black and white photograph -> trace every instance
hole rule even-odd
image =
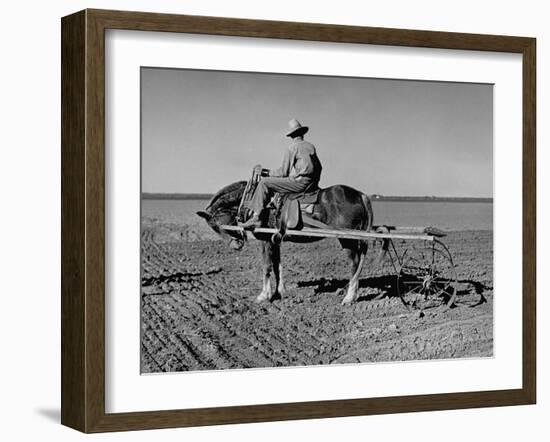
[[[329,76],[141,67],[141,374],[156,373],[373,363],[493,357],[494,314],[493,267],[493,84]]]
[[[0,441],[80,441],[93,434],[94,442],[113,440],[268,442],[370,438],[410,442],[547,441],[550,385],[540,374],[550,369],[550,321],[545,320],[550,286],[550,205],[545,190],[550,188],[549,124],[550,29],[545,4],[528,0],[513,6],[496,1],[446,4],[432,0],[382,2],[283,0],[275,2],[205,0],[169,1],[62,0],[44,1],[5,2],[2,32],[6,69],[2,69],[3,143],[0,179],[5,197],[2,221],[2,423]]]

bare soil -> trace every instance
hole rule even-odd
[[[338,243],[329,239],[309,245],[283,243],[283,270],[288,292],[281,299],[269,304],[257,304],[253,301],[261,290],[261,262],[258,242],[250,241],[241,252],[232,251],[219,241],[185,241],[185,229],[177,226],[156,224],[143,227],[142,235],[142,343],[141,368],[144,373],[260,367],[268,367],[429,359],[488,357],[493,353],[493,237],[491,231],[473,231],[451,232],[444,240],[454,257],[459,283],[457,308],[427,313],[422,317],[406,310],[397,295],[393,270],[388,263],[379,269],[364,269],[360,283],[360,298],[353,306],[341,306],[342,290],[349,277],[349,265]]]

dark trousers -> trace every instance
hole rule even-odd
[[[251,203],[251,208],[256,214],[260,214],[267,203],[274,193],[300,193],[305,191],[311,184],[311,179],[303,177],[299,179],[288,177],[265,177],[260,180],[254,193]]]

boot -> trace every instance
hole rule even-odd
[[[248,220],[245,223],[241,224],[241,227],[246,230],[253,230],[256,228],[261,226],[261,221],[259,217],[259,215],[254,213],[252,217]]]

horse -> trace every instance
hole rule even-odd
[[[373,223],[373,211],[370,198],[365,194],[351,187],[344,185],[335,185],[319,190],[318,201],[314,207],[313,218],[335,229],[350,229],[371,231]],[[238,210],[247,182],[239,181],[222,188],[213,196],[204,210],[196,212],[229,246],[236,250],[240,250],[244,245],[247,236],[238,231],[226,231],[219,226],[224,225],[237,226]],[[280,244],[258,236],[253,233],[256,238],[261,240],[263,276],[263,287],[261,293],[256,297],[256,302],[268,302],[282,297],[286,291],[282,272]],[[339,239],[340,245],[344,249],[351,264],[351,277],[347,287],[347,292],[342,301],[343,306],[354,303],[358,297],[359,276],[363,266],[368,249],[368,242],[360,240]],[[272,208],[264,220],[266,227],[276,227],[276,221],[274,211]],[[325,239],[319,238],[289,237],[284,241],[303,242],[312,242]],[[275,275],[275,288],[272,292],[271,281],[271,274]]]

